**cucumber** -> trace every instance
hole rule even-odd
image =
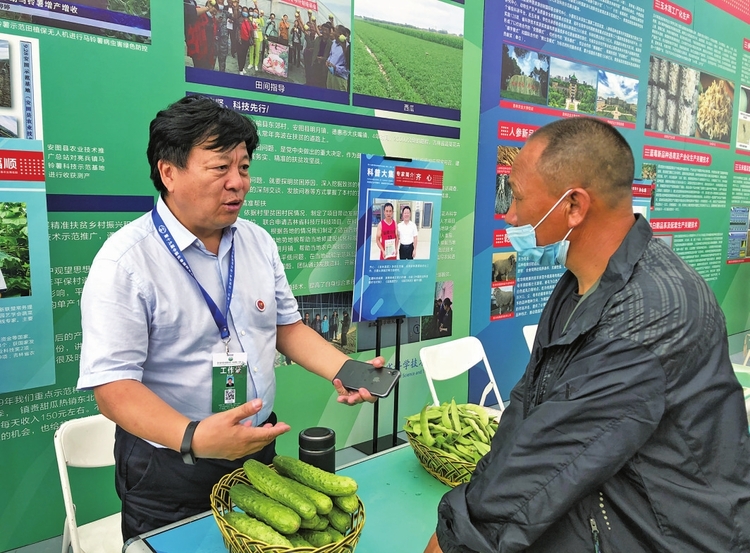
[[[344,539],[345,536],[339,532],[334,528],[329,526],[326,530],[327,533],[333,538],[334,542],[338,542]]]
[[[351,529],[352,523],[352,517],[337,507],[335,505],[331,512],[327,515],[331,526],[343,534],[346,534]]]
[[[300,526],[301,518],[294,510],[263,494],[244,483],[232,485],[229,492],[230,497],[237,506],[249,515],[263,521],[282,534],[290,534],[296,532]]]
[[[291,478],[283,477],[286,483],[295,490],[309,499],[316,507],[317,514],[322,515],[327,515],[330,511],[333,505],[332,498],[297,481]]]
[[[231,511],[223,515],[224,520],[237,531],[255,540],[271,545],[282,546],[292,548],[291,542],[272,528],[266,524],[245,514],[234,511]]]
[[[359,506],[359,502],[358,498],[356,494],[345,496],[341,496],[333,497],[333,503],[340,509],[346,513],[352,514],[356,512]]]
[[[292,543],[293,548],[304,547],[308,547],[312,548],[313,546],[298,533],[294,533],[285,537]]]
[[[275,472],[269,467],[254,459],[249,459],[243,464],[243,468],[246,475],[252,486],[262,493],[295,511],[302,519],[312,519],[316,514],[316,507],[308,499],[289,487],[281,476]]]
[[[329,526],[329,520],[324,516],[316,515],[313,519],[301,521],[300,528],[310,529],[319,531],[324,530]]]
[[[307,486],[327,495],[332,496],[350,495],[356,493],[357,489],[357,484],[355,480],[349,477],[332,474],[313,466],[293,458],[285,456],[278,455],[273,458],[273,465],[280,473],[293,479]]]
[[[319,548],[324,546],[334,541],[333,537],[326,531],[318,531],[306,529],[300,529],[299,534],[314,547]]]

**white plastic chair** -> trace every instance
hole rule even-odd
[[[442,381],[455,377],[467,371],[481,362],[483,363],[489,378],[489,382],[482,393],[479,405],[484,407],[493,416],[499,419],[505,407],[481,342],[476,337],[468,336],[432,346],[423,347],[420,351],[420,356],[425,374],[435,405],[440,405],[432,380]],[[485,403],[490,391],[494,391],[498,404],[498,409],[488,408]]]
[[[63,534],[62,553],[68,553],[68,548],[72,547],[73,553],[120,553],[123,545],[119,512],[78,527],[76,520],[75,505],[73,501],[68,473],[68,467],[96,468],[114,465],[114,442],[115,424],[103,415],[99,414],[64,422],[55,433],[54,442],[66,514]]]

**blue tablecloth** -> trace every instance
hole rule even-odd
[[[429,475],[420,465],[410,447],[405,445],[370,457],[358,463],[339,470],[338,473],[352,477],[359,483],[358,493],[365,507],[366,521],[356,549],[357,553],[381,553],[385,551],[410,552],[422,551],[435,528],[437,519],[437,506],[442,495],[450,489]],[[187,523],[147,535],[143,539],[156,553],[226,553],[222,537],[212,515],[208,514]],[[125,552],[136,548],[131,545]]]

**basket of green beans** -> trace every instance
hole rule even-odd
[[[404,430],[418,460],[428,473],[450,487],[469,481],[479,459],[490,451],[490,442],[497,429],[497,421],[482,406],[471,404],[457,404],[454,399],[439,406],[425,406],[419,413],[406,417],[406,424]]]

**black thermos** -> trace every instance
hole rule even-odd
[[[313,427],[301,431],[299,435],[299,459],[314,466],[331,473],[335,473],[335,434],[332,429],[323,427]]]

